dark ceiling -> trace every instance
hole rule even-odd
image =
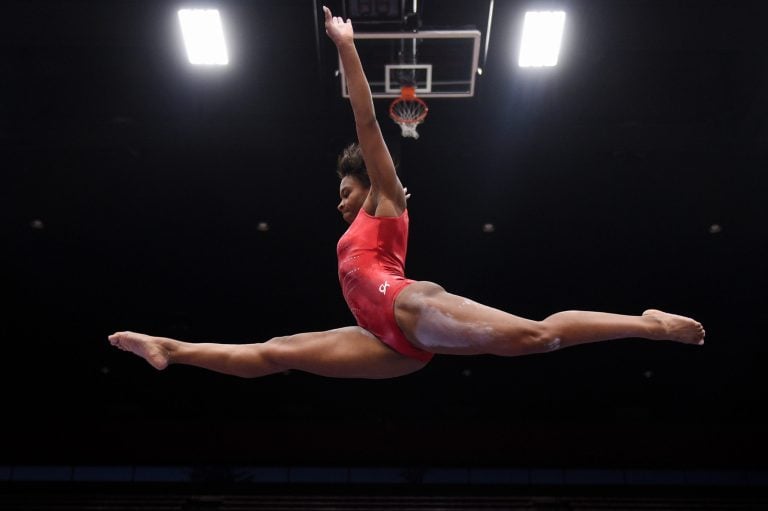
[[[705,348],[625,340],[517,359],[438,357],[421,373],[388,382],[337,381],[296,373],[245,381],[180,366],[161,373],[108,345],[106,336],[116,330],[132,330],[190,340],[240,343],[353,324],[337,283],[335,245],[345,226],[337,212],[336,154],[355,137],[349,102],[340,97],[333,47],[316,25],[317,1],[218,1],[230,39],[232,65],[216,74],[190,69],[184,60],[174,13],[181,1],[106,1],[4,1],[0,29],[0,147],[2,158],[0,197],[5,244],[2,284],[6,297],[2,316],[5,451],[8,462],[235,460],[249,462],[366,460],[371,463],[420,461],[525,464],[763,464],[768,348],[765,341],[768,162],[768,45],[765,38],[765,2],[598,0],[496,2],[488,53],[474,99],[434,99],[418,140],[403,139],[386,114],[387,100],[376,100],[382,129],[412,196],[408,275],[533,320],[567,308],[635,314],[654,306],[694,317],[708,329]],[[561,6],[568,12],[566,45],[556,70],[522,70],[513,63],[521,13],[537,5]],[[423,23],[477,25],[486,38],[487,2],[423,0]],[[360,443],[338,452],[328,446],[343,437]],[[269,449],[251,447],[249,434],[272,440]]]

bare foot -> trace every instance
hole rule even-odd
[[[165,369],[169,363],[169,355],[168,350],[163,347],[161,338],[128,331],[116,332],[108,337],[111,344],[125,351],[131,352],[143,358],[155,368],[159,370]]]
[[[652,309],[644,311],[643,316],[652,318],[658,322],[661,328],[661,332],[660,336],[655,338],[662,340],[670,340],[692,344],[704,344],[705,331],[703,327],[699,322],[687,317],[671,314],[658,310]]]

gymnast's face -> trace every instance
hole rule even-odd
[[[352,223],[357,215],[360,209],[368,196],[369,188],[364,185],[358,178],[348,175],[341,180],[340,187],[340,202],[337,207],[344,219],[348,223]]]

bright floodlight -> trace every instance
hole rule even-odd
[[[525,16],[522,41],[519,57],[519,67],[550,67],[557,65],[565,19],[565,11],[550,11],[540,12],[528,11]]]
[[[178,13],[189,62],[195,65],[228,65],[228,56],[218,9],[211,9],[207,10],[201,9],[180,9]]]

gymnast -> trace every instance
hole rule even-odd
[[[436,283],[406,279],[404,272],[409,220],[405,193],[377,122],[371,92],[354,43],[352,23],[333,16],[328,8],[323,6],[326,32],[336,47],[344,67],[355,121],[358,143],[347,147],[338,159],[337,173],[340,178],[340,201],[337,208],[349,226],[337,245],[339,279],[345,299],[358,325],[322,332],[300,333],[251,344],[193,343],[125,331],[109,335],[110,344],[141,357],[158,370],[173,364],[184,364],[245,378],[259,377],[294,369],[328,377],[380,379],[403,376],[425,367],[435,354],[515,356],[548,352],[581,344],[626,338],[675,341],[695,345],[703,345],[705,332],[701,324],[690,318],[650,309],[638,316],[586,311],[561,311],[540,321],[522,318],[450,293]]]

